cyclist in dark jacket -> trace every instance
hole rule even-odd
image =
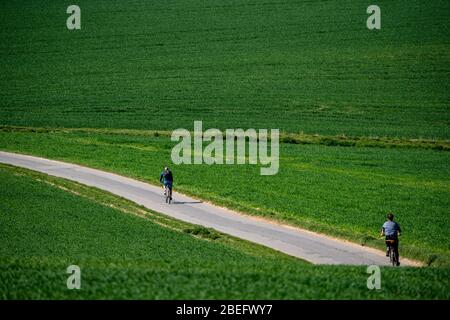
[[[173,182],[173,175],[169,168],[167,167],[165,167],[163,172],[160,175],[160,183],[161,181],[164,185],[164,195],[166,195],[167,189],[168,187],[172,192]]]
[[[394,219],[394,215],[390,212],[387,216],[387,220],[383,225],[381,230],[381,234],[383,237],[384,235],[386,240],[393,240],[395,241],[393,246],[394,248],[394,254],[396,255],[397,259],[397,265],[400,265],[399,259],[398,244],[399,242],[398,237],[399,237],[401,233],[401,229],[399,224],[398,223],[393,221]],[[386,257],[387,256],[389,256],[389,251],[387,247]]]

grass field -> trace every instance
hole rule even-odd
[[[82,14],[82,29],[74,32],[66,30],[66,7],[58,1],[42,0],[38,2],[18,1],[2,1],[0,5],[0,51],[1,63],[0,82],[0,124],[31,126],[72,127],[104,127],[171,130],[179,127],[190,128],[194,120],[203,120],[206,126],[223,128],[277,128],[291,132],[368,136],[415,137],[449,139],[450,65],[450,44],[449,33],[450,3],[446,0],[423,1],[419,0],[377,1],[382,10],[382,30],[370,32],[366,27],[368,2],[361,0],[320,1],[277,0],[258,2],[246,0],[220,1],[180,0],[161,3],[153,1],[78,1]]]
[[[281,144],[280,171],[275,177],[259,176],[259,167],[250,165],[228,166],[182,165],[173,168],[176,179],[175,189],[244,212],[281,220],[306,228],[335,235],[357,242],[381,248],[383,243],[378,236],[386,212],[393,211],[403,228],[401,253],[435,265],[450,265],[450,250],[448,243],[450,184],[450,152],[429,150],[337,147],[315,145]],[[26,153],[83,164],[129,176],[157,184],[162,165],[170,162],[170,154],[173,143],[168,138],[117,134],[100,134],[93,132],[70,132],[58,131],[54,133],[11,132],[0,132],[0,149]]]
[[[103,192],[70,182],[21,169],[0,165],[0,243],[0,298],[5,299],[84,299],[88,298],[183,299],[217,298],[222,299],[305,299],[348,298],[389,299],[422,298],[426,299],[449,298],[446,281],[450,275],[448,270],[429,268],[418,269],[402,268],[398,270],[387,268],[382,268],[383,282],[381,291],[371,291],[366,288],[367,273],[364,267],[352,267],[314,266],[265,248],[219,234],[203,238],[194,236],[185,230],[193,230],[189,225],[169,219]],[[81,290],[67,290],[66,285],[67,276],[66,268],[73,263],[81,267]]]
[[[393,211],[402,227],[401,254],[424,262],[432,267],[413,269],[383,269],[383,291],[367,291],[364,267],[314,266],[236,239],[174,221],[107,194],[65,181],[0,165],[0,298],[156,298],[313,299],[359,298],[364,299],[449,298],[450,152],[450,2],[446,0],[376,0],[382,11],[382,30],[370,31],[366,26],[368,1],[359,0],[311,1],[302,0],[230,1],[177,0],[169,1],[76,1],[81,10],[82,30],[66,30],[67,4],[49,0],[32,1],[0,1],[0,149],[77,163],[156,183],[163,164],[170,164],[170,132],[179,127],[192,130],[195,119],[203,121],[203,128],[277,128],[281,129],[280,170],[276,176],[260,176],[258,166],[247,165],[231,166],[183,165],[174,167],[175,190],[250,214],[257,215],[382,249],[379,230],[387,211]],[[78,293],[65,289],[66,267],[76,262],[83,266],[85,288]]]

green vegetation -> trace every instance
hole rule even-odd
[[[364,268],[314,266],[211,230],[174,221],[107,194],[69,182],[3,166],[0,171],[0,298],[380,298],[449,298],[450,249],[448,242],[450,219],[450,81],[450,1],[376,0],[382,11],[382,30],[370,31],[366,28],[366,0],[315,1],[289,0],[252,1],[248,0],[209,0],[137,1],[78,0],[82,13],[82,30],[70,31],[65,28],[67,4],[49,0],[34,1],[0,1],[0,149],[84,164],[156,184],[162,166],[170,163],[170,132],[179,127],[192,130],[194,120],[202,120],[205,128],[279,128],[281,132],[280,173],[272,177],[259,176],[259,167],[247,165],[226,166],[186,165],[174,167],[176,190],[244,212],[292,224],[382,249],[383,244],[377,233],[386,212],[393,210],[402,226],[401,254],[440,268],[384,269],[383,291],[374,293],[366,289]],[[66,266],[77,262],[83,267],[84,286],[81,292],[65,290]]]
[[[450,273],[449,269],[423,268],[382,268],[382,290],[369,291],[366,286],[367,274],[364,267],[313,266],[263,247],[216,233],[217,237],[200,237],[211,232],[199,231],[197,238],[181,230],[188,228],[196,228],[160,215],[99,190],[26,170],[0,165],[0,293],[1,299],[84,299],[88,298],[145,299],[203,299],[207,298],[232,299],[343,299],[347,298],[388,299],[420,298],[427,299],[450,299],[446,283]],[[66,268],[73,263],[81,267],[81,290],[67,290],[66,285],[67,276]]]
[[[248,213],[280,220],[309,229],[334,235],[379,248],[384,245],[377,234],[387,212],[393,210],[404,231],[401,244],[402,254],[435,265],[450,265],[450,250],[448,246],[448,234],[450,198],[450,152],[415,149],[395,149],[340,147],[313,145],[282,144],[280,152],[280,172],[274,176],[259,176],[259,167],[250,165],[218,166],[181,165],[173,168],[176,180],[174,189]],[[52,133],[12,132],[0,132],[0,149],[32,154],[81,164],[114,172],[157,184],[160,170],[163,165],[170,162],[170,152],[174,143],[164,137],[117,134],[100,134],[95,132],[57,131]]]
[[[167,2],[135,1],[80,0],[76,3],[82,8],[82,30],[72,32],[65,29],[66,5],[57,1],[45,0],[33,3],[22,1],[1,1],[0,40],[1,71],[0,76],[0,124],[30,126],[114,128],[164,130],[192,127],[193,120],[203,120],[207,127],[230,128],[279,128],[287,132],[329,135],[366,136],[449,139],[450,65],[450,23],[450,2],[445,0],[424,1],[420,0],[376,1],[382,9],[382,30],[370,32],[366,27],[368,1],[361,0],[318,1],[276,0],[260,2],[245,0],[220,1],[180,0]]]
[[[384,137],[352,137],[344,135],[332,136],[327,136],[315,134],[314,135],[302,133],[298,134],[280,132],[280,142],[294,144],[317,144],[331,146],[375,147],[384,148],[403,148],[428,149],[450,151],[450,140],[425,139],[412,139]],[[59,128],[31,127],[0,125],[0,132],[23,132],[46,133],[67,133],[71,132],[80,133],[119,134],[134,136],[141,136],[146,137],[150,136],[157,137],[171,137],[171,131],[155,130],[120,129],[98,128]]]

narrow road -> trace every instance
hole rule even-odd
[[[377,250],[318,234],[308,231],[263,220],[263,219],[245,215],[188,197],[184,195],[174,192],[173,196],[174,202],[170,205],[165,203],[162,193],[162,188],[114,174],[77,165],[35,157],[0,151],[0,163],[8,164],[25,168],[74,181],[110,192],[153,210],[183,221],[215,229],[221,232],[272,248],[315,264],[379,265],[388,265],[388,259],[382,251]],[[401,259],[402,265],[418,266],[417,262]]]

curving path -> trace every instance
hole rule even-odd
[[[130,200],[153,210],[167,215],[177,219],[215,229],[221,232],[263,245],[310,262],[316,264],[381,265],[388,265],[388,258],[380,251],[308,231],[267,221],[262,219],[237,213],[230,210],[197,200],[175,192],[173,196],[174,201],[170,206],[165,203],[162,193],[162,188],[135,180],[114,174],[77,165],[30,156],[0,151],[0,163],[8,164],[29,169],[74,181],[90,186],[96,187]],[[402,265],[419,266],[417,262],[401,259]]]

